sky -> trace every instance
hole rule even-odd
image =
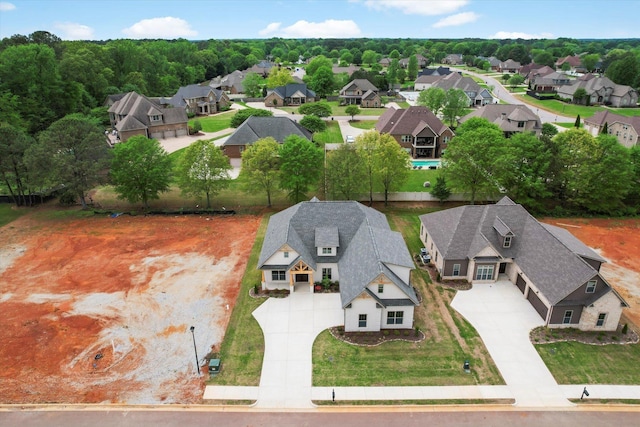
[[[0,0],[0,39],[16,34],[27,35],[40,30],[51,32],[64,40],[91,40],[159,38],[166,39],[184,38],[190,40],[225,39],[303,38],[443,38],[447,39],[470,38],[496,39],[517,38],[640,38],[640,0],[354,0],[181,0]]]

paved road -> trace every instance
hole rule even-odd
[[[189,409],[158,408],[150,410],[128,410],[116,409],[101,411],[88,410],[68,411],[24,411],[0,412],[0,425],[27,427],[56,426],[79,427],[132,427],[207,426],[244,427],[248,426],[311,427],[340,426],[367,427],[389,425],[400,425],[404,427],[433,426],[445,427],[462,426],[503,426],[536,427],[550,425],[557,427],[594,426],[610,426],[615,427],[636,426],[640,415],[640,408],[614,408],[601,407],[597,409],[580,411],[513,411],[489,410],[453,407],[409,407],[392,409],[376,407],[356,408],[325,408],[325,412],[235,412],[229,408],[220,408],[210,411],[205,408]]]

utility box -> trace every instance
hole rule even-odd
[[[217,375],[220,371],[221,367],[221,363],[220,359],[210,359],[208,367],[209,374],[212,375]]]

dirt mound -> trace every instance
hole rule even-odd
[[[260,220],[257,216],[184,217],[133,217],[43,220],[24,217],[2,228],[3,241],[0,245],[0,311],[0,359],[3,363],[0,379],[0,401],[7,403],[63,402],[69,403],[110,402],[137,403],[194,403],[200,401],[204,382],[196,374],[193,340],[189,327],[194,326],[199,361],[222,340]]]

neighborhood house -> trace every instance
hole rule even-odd
[[[287,289],[291,292],[313,292],[315,283],[324,280],[339,282],[340,297],[344,315],[345,331],[378,331],[382,329],[409,329],[413,327],[414,308],[418,305],[418,298],[410,282],[410,274],[414,264],[401,234],[390,229],[385,215],[373,209],[354,201],[322,201],[314,198],[310,201],[300,203],[276,214],[270,218],[257,266],[262,272],[262,289]]]
[[[442,279],[464,278],[478,287],[501,280],[507,280],[516,285],[549,327],[558,328],[571,327],[586,330],[612,331],[617,329],[623,309],[627,304],[599,273],[600,267],[605,260],[564,229],[539,222],[521,206],[504,196],[497,204],[480,206],[476,205],[463,206],[420,216],[420,237]]]

